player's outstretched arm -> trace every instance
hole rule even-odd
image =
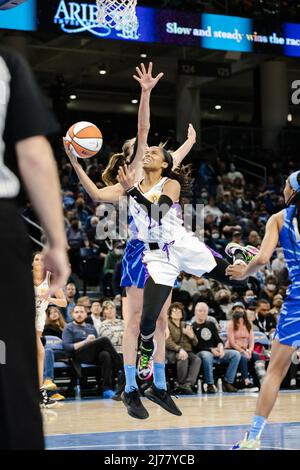
[[[141,62],[140,67],[136,67],[136,72],[137,74],[132,77],[137,81],[138,81],[141,87],[141,95],[138,116],[138,125],[137,148],[131,165],[136,173],[136,181],[140,180],[142,176],[142,158],[145,153],[150,126],[150,102],[151,92],[157,84],[164,74],[160,73],[155,77],[152,76],[153,65],[151,61],[146,71],[145,65]]]
[[[246,267],[239,264],[229,266],[226,271],[226,274],[230,276],[231,279],[239,280],[243,280],[259,271],[266,263],[268,263],[273,253],[276,248],[278,243],[279,237],[280,226],[282,218],[282,212],[273,215],[267,222],[265,235],[263,239],[259,253],[256,255]]]
[[[195,130],[192,124],[190,123],[188,128],[188,132],[187,139],[175,152],[172,152],[173,162],[174,162],[173,166],[173,170],[181,164],[181,163],[188,154],[196,142],[197,135]]]
[[[63,138],[64,148],[66,153],[82,185],[94,201],[105,202],[109,202],[113,203],[118,201],[120,197],[124,195],[125,193],[122,187],[119,183],[112,186],[108,186],[104,188],[99,189],[95,184],[88,176],[72,152],[67,141]]]

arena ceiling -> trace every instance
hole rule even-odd
[[[231,122],[251,122],[254,109],[254,77],[253,70],[263,62],[272,58],[261,54],[239,54],[193,48],[152,45],[147,44],[144,48],[134,43],[102,40],[92,37],[72,36],[63,34],[54,36],[50,34],[6,32],[1,31],[0,42],[9,44],[22,50],[26,54],[45,93],[48,97],[57,76],[63,75],[69,94],[76,94],[77,99],[67,105],[74,109],[108,112],[136,113],[136,105],[131,104],[131,99],[138,96],[139,89],[132,77],[135,70],[135,65],[141,61],[140,54],[145,51],[148,57],[142,61],[152,60],[155,65],[155,71],[164,71],[165,77],[153,95],[153,112],[168,117],[174,116],[175,111],[179,60],[194,60],[206,62],[231,62],[233,74],[231,78],[222,79],[202,78],[201,93],[201,105],[202,117],[208,120]],[[289,83],[300,78],[300,59],[278,58],[287,61],[289,73]],[[291,105],[291,111],[296,119],[300,118],[299,107]],[[107,75],[99,75],[99,68],[105,66],[107,70]],[[216,104],[222,104],[222,109],[218,112],[214,108]]]

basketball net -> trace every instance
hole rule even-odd
[[[129,39],[138,39],[138,34],[139,22],[136,13],[137,0],[96,0],[98,11],[97,18],[99,26],[106,27],[120,31],[119,36]]]

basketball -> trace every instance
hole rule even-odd
[[[102,134],[100,130],[94,124],[89,122],[82,121],[72,125],[67,132],[66,137],[67,142],[69,142],[72,150],[74,154],[77,158],[89,158],[95,156],[100,150],[102,146],[103,142]]]

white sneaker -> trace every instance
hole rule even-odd
[[[260,450],[261,446],[261,442],[260,439],[255,439],[249,440],[248,437],[249,434],[247,432],[243,440],[234,445],[231,449],[232,450]]]

